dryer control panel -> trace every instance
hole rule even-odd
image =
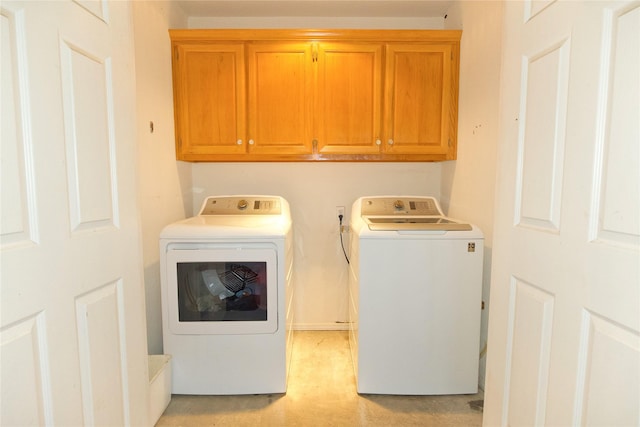
[[[208,197],[203,204],[199,215],[281,215],[281,205],[279,197],[265,196],[225,196],[223,197]]]

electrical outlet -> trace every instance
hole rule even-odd
[[[343,218],[343,222],[345,219],[344,217],[345,213],[345,207],[343,206],[336,206],[336,218],[340,218],[339,217],[341,214]]]

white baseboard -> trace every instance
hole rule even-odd
[[[294,323],[292,327],[294,331],[295,330],[301,330],[299,331],[308,330],[348,330],[349,328],[348,323],[344,322],[328,322],[326,323]]]

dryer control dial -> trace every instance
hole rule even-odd
[[[398,200],[395,201],[393,205],[396,211],[397,210],[404,210],[405,206],[404,202],[403,201],[398,199]]]
[[[247,201],[248,200],[242,199],[238,201],[237,207],[239,210],[243,210],[247,209],[248,205],[249,205]]]

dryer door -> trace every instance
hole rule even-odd
[[[240,334],[273,333],[278,329],[277,318],[277,253],[275,249],[257,248],[236,248],[200,249],[171,249],[167,251],[166,273],[167,281],[166,292],[169,328],[173,334]]]

